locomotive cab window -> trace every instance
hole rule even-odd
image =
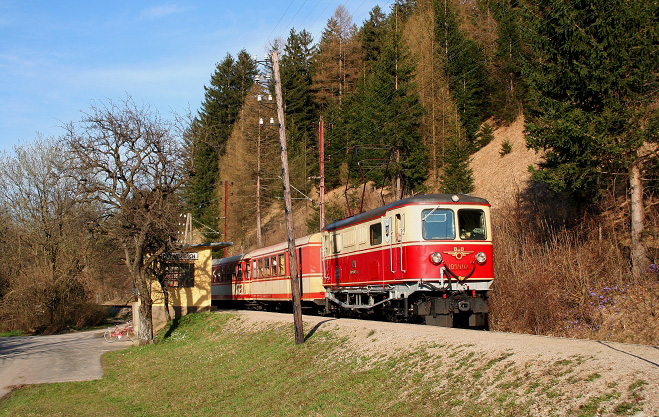
[[[422,211],[422,226],[423,238],[426,240],[446,240],[455,238],[454,219],[454,215],[452,210],[434,208],[436,209],[427,209]]]
[[[474,209],[462,209],[458,211],[458,221],[460,233],[460,238],[463,240],[484,240],[486,237],[485,230],[485,215],[482,210]]]
[[[382,243],[382,226],[380,222],[370,225],[370,244],[371,246],[378,245]]]

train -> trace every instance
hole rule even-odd
[[[462,194],[430,194],[410,197],[331,223],[319,232],[295,239],[298,276],[301,284],[302,308],[321,314],[360,317],[366,316],[383,317],[392,321],[416,322],[445,327],[487,327],[488,311],[488,295],[494,280],[492,232],[490,205],[486,199]],[[212,299],[215,306],[241,306],[272,310],[291,306],[290,264],[287,241],[278,244],[253,250],[239,255],[213,260]]]

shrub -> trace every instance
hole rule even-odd
[[[628,258],[628,250],[623,244],[625,236],[607,224],[602,216],[585,215],[580,225],[563,228],[554,227],[542,218],[534,218],[519,207],[496,213],[494,237],[495,259],[495,285],[490,299],[491,311],[490,326],[495,330],[549,335],[654,344],[659,340],[659,285],[656,275],[648,271],[645,275],[633,276]]]
[[[508,139],[506,139],[502,144],[501,148],[499,152],[501,157],[502,157],[512,152],[512,145]]]

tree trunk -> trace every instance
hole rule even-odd
[[[644,228],[644,213],[643,190],[640,167],[641,163],[638,159],[631,166],[629,171],[630,191],[631,207],[630,211],[631,223],[631,255],[632,265],[634,273],[638,273],[646,268],[647,260],[646,251],[642,239],[642,235]]]
[[[139,314],[139,322],[138,337],[140,340],[140,345],[152,343],[153,341],[153,332],[152,309],[152,299],[148,296],[143,296],[141,292],[139,298],[140,299]]]

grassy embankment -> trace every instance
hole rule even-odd
[[[0,337],[13,337],[22,336],[26,334],[23,331],[19,330],[11,330],[13,331],[4,332],[0,332]]]
[[[627,415],[642,409],[644,381],[637,381],[629,386],[623,386],[596,373],[584,374],[580,366],[587,358],[578,357],[550,363],[535,361],[523,364],[516,363],[505,353],[494,357],[474,350],[468,345],[441,345],[423,346],[415,350],[372,353],[356,352],[350,339],[319,330],[310,336],[305,344],[297,346],[293,344],[292,327],[288,323],[266,329],[246,329],[236,316],[209,313],[186,316],[160,336],[158,344],[108,353],[103,357],[105,377],[96,381],[27,386],[0,400],[0,416],[41,416],[116,415],[136,416],[301,415],[379,415],[386,416],[433,415],[466,417],[480,415],[558,415],[593,416],[601,412]],[[366,337],[371,344],[377,344],[378,333],[372,330]]]

